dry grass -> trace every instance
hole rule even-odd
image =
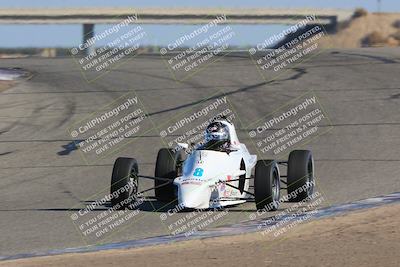
[[[380,32],[376,31],[374,31],[366,36],[363,40],[362,42],[363,46],[382,46],[386,44],[387,42],[387,38],[383,36]]]
[[[400,21],[400,13],[383,13],[375,14],[370,14],[351,20],[346,28],[340,30],[335,34],[327,36],[321,40],[321,47],[344,48],[356,48],[369,45],[375,46],[376,45],[384,45],[393,46],[397,45],[397,41],[394,35],[400,30],[394,26],[396,21]]]
[[[398,41],[400,41],[400,31],[397,32],[391,35],[391,37]]]

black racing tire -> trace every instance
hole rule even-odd
[[[129,198],[134,196],[137,192],[138,184],[138,165],[136,159],[132,158],[118,157],[115,162],[112,173],[110,194],[112,195],[111,200],[111,204],[114,209],[120,210],[124,209],[128,207],[130,203]]]
[[[176,191],[175,185],[171,182],[178,176],[179,170],[179,165],[182,160],[182,155],[181,151],[176,152],[172,149],[167,148],[163,148],[159,150],[157,157],[155,169],[155,177],[166,178],[172,180],[169,184],[165,181],[155,180],[154,185],[155,196],[157,200],[164,202],[171,202],[176,200],[175,189]]]
[[[287,180],[287,189],[289,197],[289,201],[293,202],[297,202],[302,201],[308,198],[313,194],[314,190],[315,183],[314,176],[314,163],[313,159],[312,152],[308,150],[293,150],[289,155],[288,163]]]
[[[279,208],[280,190],[280,178],[278,165],[276,161],[272,160],[258,160],[255,168],[254,183],[255,201],[257,210],[275,211]]]

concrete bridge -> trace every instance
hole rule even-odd
[[[134,14],[138,15],[137,23],[144,24],[203,24],[208,22],[217,15],[223,14],[227,16],[226,24],[294,24],[303,19],[308,15],[316,15],[318,19],[318,24],[325,25],[330,29],[335,29],[338,23],[351,17],[354,11],[350,10],[330,9],[284,9],[268,8],[246,9],[212,8],[103,8],[77,8],[47,9],[42,8],[38,9],[0,9],[0,24],[83,24],[83,42],[85,42],[94,35],[94,24],[113,24],[121,22],[122,19]]]
[[[353,10],[327,9],[276,9],[268,8],[246,9],[210,8],[103,8],[66,8],[62,9],[0,9],[0,24],[113,24],[119,22],[121,17],[139,13],[140,23],[149,24],[201,24],[209,21],[211,17],[222,14],[227,15],[229,19],[227,23],[238,24],[293,24],[300,19],[307,15],[316,15],[323,24],[333,23],[347,19],[352,15]]]

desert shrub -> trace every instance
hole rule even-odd
[[[380,32],[376,31],[374,31],[366,36],[362,41],[363,45],[368,46],[375,46],[385,44],[387,40]]]
[[[394,27],[400,29],[400,20],[396,20],[392,25]]]
[[[366,9],[362,8],[357,8],[354,12],[352,17],[355,18],[363,17],[364,16],[368,15],[368,11]]]

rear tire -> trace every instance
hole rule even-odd
[[[172,182],[178,175],[179,171],[179,166],[178,166],[182,159],[182,155],[180,151],[176,152],[172,149],[167,148],[163,148],[159,150],[157,157],[155,171],[155,177],[166,178],[171,180],[170,184],[164,185],[163,184],[167,183],[166,181],[156,180],[154,185],[155,187],[155,197],[160,201],[167,202],[171,202],[176,199],[175,192],[175,186]]]
[[[112,173],[110,195],[112,193],[111,204],[114,208],[119,210],[128,207],[131,202],[128,198],[132,197],[137,193],[138,185],[138,165],[136,159],[130,158],[118,157],[115,162]]]
[[[287,181],[288,195],[290,196],[294,195],[289,200],[293,202],[297,202],[302,201],[312,195],[314,191],[314,187],[315,183],[314,178],[314,163],[311,151],[307,150],[293,150],[289,155],[288,164]]]
[[[257,210],[264,209],[268,211],[274,211],[279,208],[280,190],[280,178],[278,165],[276,161],[272,160],[258,160],[255,168],[254,185],[255,197],[255,201]]]

